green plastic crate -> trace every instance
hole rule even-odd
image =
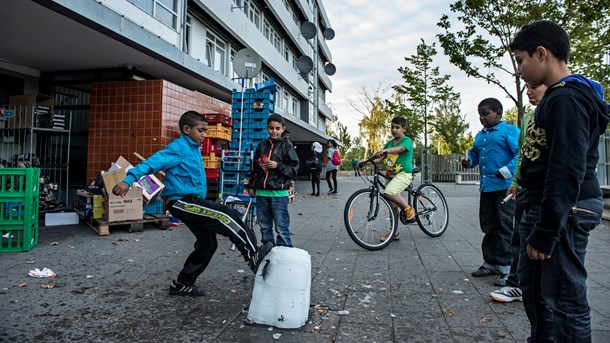
[[[38,244],[38,238],[39,206],[40,169],[36,168],[0,168],[0,231],[2,234],[2,239],[0,245],[0,252],[29,251]]]

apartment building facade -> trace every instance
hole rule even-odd
[[[332,91],[331,77],[335,69],[326,41],[335,36],[321,0],[4,0],[0,5],[5,16],[3,32],[0,38],[0,105],[8,103],[11,96],[22,94],[42,94],[54,97],[56,110],[69,110],[72,114],[72,175],[78,182],[87,182],[111,156],[128,153],[122,150],[138,149],[146,154],[170,141],[173,120],[191,104],[202,107],[201,111],[230,111],[232,91],[252,87],[256,84],[271,80],[276,83],[275,111],[286,118],[293,142],[304,145],[328,139],[324,129],[333,116],[325,96]],[[260,73],[249,79],[242,79],[235,73],[234,60],[237,53],[246,48],[258,54],[262,62]],[[160,129],[159,139],[152,133],[124,128],[152,125]],[[149,117],[141,111],[159,112],[156,117]],[[121,94],[108,95],[115,89],[124,89]],[[124,138],[124,144],[113,147],[120,138]],[[139,103],[126,106],[127,98]],[[139,142],[135,147],[125,135]],[[84,167],[88,176],[78,176]],[[103,140],[98,144],[101,136],[116,136]]]

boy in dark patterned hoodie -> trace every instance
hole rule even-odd
[[[523,303],[531,325],[531,342],[591,342],[591,319],[586,293],[587,272],[584,264],[589,232],[600,224],[603,207],[602,193],[597,177],[596,167],[599,159],[598,147],[600,135],[604,134],[608,123],[608,103],[604,100],[603,89],[600,84],[581,75],[571,74],[567,66],[570,48],[568,35],[560,26],[550,21],[540,20],[525,26],[518,32],[510,45],[518,65],[518,72],[523,80],[534,87],[542,83],[548,87],[526,131],[526,138],[521,150],[522,158],[519,181],[524,190],[524,212],[520,228],[521,241],[518,274],[523,295]]]

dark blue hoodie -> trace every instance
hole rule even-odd
[[[526,130],[526,137],[521,151],[523,156],[519,177],[519,183],[524,189],[524,203],[541,203],[541,216],[527,242],[541,252],[550,255],[559,237],[560,229],[566,225],[568,213],[578,200],[601,197],[601,191],[596,172],[599,155],[598,150],[599,138],[605,131],[609,121],[608,112],[608,104],[604,99],[602,85],[577,74],[566,77],[548,88],[537,107],[533,118]]]

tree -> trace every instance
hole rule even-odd
[[[470,126],[465,120],[466,115],[461,115],[459,108],[459,101],[454,101],[453,99],[449,99],[442,102],[435,108],[435,120],[432,125],[437,135],[437,140],[439,139],[443,146],[448,150],[447,153],[458,154],[469,148],[469,144],[473,143],[467,141],[465,134]]]
[[[457,19],[460,23],[456,29],[452,29],[452,23],[448,15],[443,15],[437,25],[446,31],[437,36],[445,54],[453,64],[469,76],[481,79],[502,89],[518,108],[518,117],[520,121],[525,111],[525,103],[523,97],[525,86],[517,73],[517,65],[509,45],[517,31],[523,26],[533,21],[543,18],[555,21],[566,29],[571,38],[572,50],[570,64],[572,72],[582,72],[605,85],[606,92],[610,89],[610,63],[604,61],[604,56],[610,52],[610,8],[607,1],[591,0],[572,1],[558,0],[549,0],[545,1],[535,0],[509,1],[505,0],[460,0],[450,5],[451,11],[458,14]],[[513,87],[502,82],[495,71],[508,74],[514,81]],[[510,63],[506,65],[507,59]]]
[[[341,144],[339,147],[340,155],[344,156],[346,152],[350,149],[352,141],[351,135],[347,132],[347,126],[343,125],[342,123],[338,122],[337,125],[338,139]]]
[[[359,104],[355,103],[352,99],[348,99],[351,106],[364,117],[359,123],[359,131],[361,136],[366,142],[365,156],[372,152],[380,151],[383,146],[390,136],[389,124],[391,120],[390,113],[381,95],[388,89],[381,84],[376,88],[370,91],[363,87],[360,92]]]
[[[430,114],[433,105],[443,101],[457,98],[457,94],[454,92],[452,87],[446,84],[450,77],[449,75],[440,75],[439,67],[432,67],[433,58],[437,53],[434,43],[431,45],[426,44],[423,38],[418,46],[416,54],[409,57],[405,57],[405,61],[412,66],[400,67],[397,69],[402,75],[403,83],[392,87],[399,95],[406,95],[406,101],[410,104],[413,112],[423,119],[424,139],[423,145],[424,151],[427,151],[428,141],[428,124],[433,121]],[[429,180],[429,170],[425,167],[423,176],[425,180]]]
[[[406,121],[405,135],[411,138],[415,142],[420,143],[421,141],[420,136],[424,130],[424,122],[423,117],[418,115],[413,109],[407,106],[404,99],[405,97],[398,94],[394,93],[392,97],[393,100],[386,100],[385,103],[391,118],[398,117],[403,117]]]
[[[518,126],[518,109],[517,107],[513,107],[509,109],[504,111],[503,116],[502,116],[504,121],[510,124],[512,124]]]

